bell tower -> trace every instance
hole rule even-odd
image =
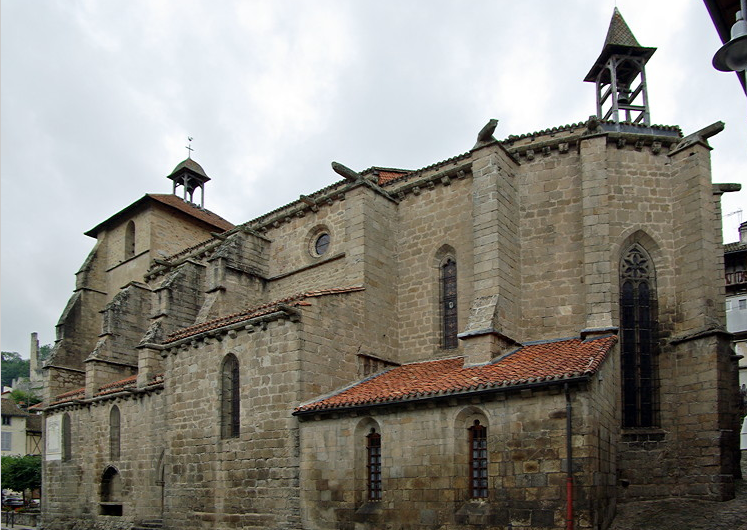
[[[592,82],[596,84],[597,117],[602,120],[611,120],[618,123],[623,122],[639,123],[650,125],[650,119],[645,72],[645,65],[657,49],[640,46],[616,6],[615,7],[602,52],[585,78],[584,82]]]
[[[184,200],[189,202],[194,203],[193,196],[196,189],[200,188],[200,201],[199,206],[204,208],[204,185],[210,179],[199,164],[189,157],[178,164],[167,178],[173,180],[173,194],[177,196],[177,190],[181,185]]]

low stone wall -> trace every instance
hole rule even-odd
[[[35,526],[39,523],[40,517],[40,513],[26,513],[6,512],[2,512],[2,521],[3,525],[13,528],[13,525]]]

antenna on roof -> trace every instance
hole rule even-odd
[[[184,147],[188,150],[188,158],[192,159],[191,158],[191,152],[195,149],[191,148],[191,143],[194,137],[188,136],[189,145]]]

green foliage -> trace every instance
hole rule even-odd
[[[27,411],[28,407],[36,404],[42,401],[42,400],[32,393],[17,389],[15,389],[10,392],[9,396],[19,407],[25,411]]]
[[[15,491],[24,492],[28,489],[33,490],[41,487],[41,456],[29,455],[24,456],[2,456],[1,469],[2,481],[2,489],[10,489]]]
[[[40,346],[39,351],[39,360],[42,362],[46,361],[49,357],[50,357],[53,346],[53,344],[48,344]]]
[[[30,369],[30,360],[22,359],[17,352],[2,352],[2,363],[0,367],[2,374],[2,386],[10,386],[13,380],[20,377],[29,377]]]

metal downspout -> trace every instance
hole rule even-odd
[[[566,490],[566,530],[573,530],[574,525],[573,516],[573,468],[572,445],[572,406],[569,386],[566,382],[564,386],[566,401],[566,447],[567,467]]]

